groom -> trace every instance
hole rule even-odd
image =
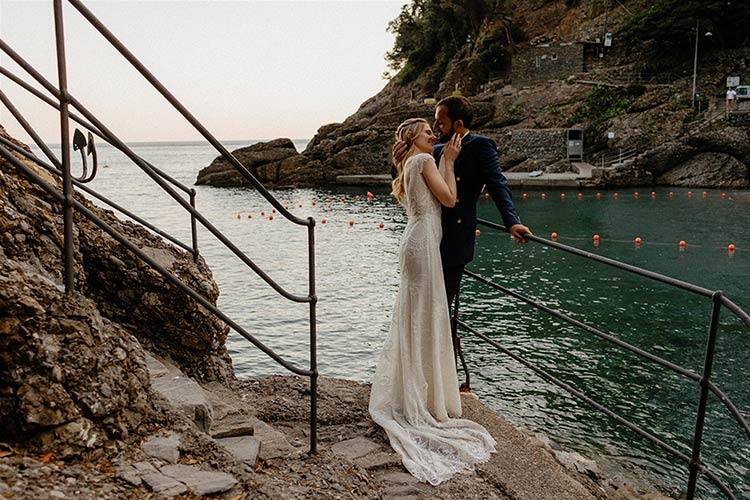
[[[500,168],[497,146],[492,139],[470,132],[474,114],[470,101],[462,96],[450,96],[441,100],[436,106],[433,130],[440,137],[433,153],[438,166],[445,144],[456,132],[462,136],[462,149],[454,165],[457,188],[457,199],[455,207],[442,207],[442,229],[441,254],[448,305],[452,304],[458,291],[464,268],[473,258],[477,223],[476,204],[484,186],[498,208],[505,226],[513,237],[524,244],[528,240],[523,236],[532,232],[522,224],[513,204],[511,194]],[[405,144],[396,142],[393,149],[393,157],[398,160],[405,152]]]

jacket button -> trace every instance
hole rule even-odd
[[[462,223],[462,219],[457,219],[457,223],[460,224]]]

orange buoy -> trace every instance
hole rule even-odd
[[[636,245],[640,245],[642,242],[641,238],[640,237],[636,237],[634,241]]]
[[[735,246],[734,244],[730,244],[728,245],[728,249],[730,252],[734,252],[736,247]]]
[[[561,199],[565,199],[565,193],[561,193],[560,196]]]
[[[248,219],[251,219],[252,217],[251,213],[250,215],[249,213],[247,216]]]
[[[599,241],[600,240],[600,236],[597,234],[596,233],[593,237],[594,242],[595,241]]]
[[[523,193],[522,196],[523,199],[527,199],[527,193]]]
[[[654,198],[656,197],[656,193],[652,191],[651,193],[651,197]]]
[[[601,198],[601,193],[599,192],[596,193],[596,198],[599,199]]]
[[[670,191],[669,193],[669,197],[672,198],[674,197],[674,192]]]
[[[679,245],[682,248],[686,247],[686,243],[685,240],[680,240]]]
[[[354,222],[353,220],[350,220],[349,223],[350,226],[353,226]]]
[[[481,233],[481,232],[478,228],[475,232],[478,237]]]
[[[384,228],[384,224],[382,223],[380,223],[379,226],[379,228],[382,228],[380,229]]]
[[[302,204],[299,204],[298,207],[301,208],[302,208]]]
[[[345,202],[346,200],[346,198],[342,196],[341,199],[340,197],[341,202]]]
[[[260,214],[261,216],[265,216],[265,212],[263,210]]]
[[[639,193],[638,192],[634,192],[634,198],[638,198],[639,197]]]
[[[688,191],[687,194],[688,197],[692,197],[693,194],[692,191]]]
[[[274,213],[276,213],[276,209],[272,209],[272,213],[276,214]]]
[[[316,202],[314,200],[312,203],[312,206],[316,206]]]
[[[321,222],[322,224],[326,224],[327,220],[325,218],[321,220]]]
[[[367,197],[369,198],[373,198],[374,197],[373,193],[372,193],[368,191],[367,193]]]
[[[270,215],[269,218],[269,220],[273,220],[274,219],[273,215]]]
[[[290,206],[286,205],[283,207],[287,210],[290,208],[288,207]]]
[[[613,195],[614,198],[617,199],[619,198],[619,195],[616,191]]]
[[[237,215],[238,220],[239,219],[241,219],[241,215],[239,212]]]
[[[583,198],[583,194],[579,192],[578,194],[578,198],[581,199]]]
[[[541,194],[541,199],[544,199],[542,200],[546,199],[546,194],[544,193]]]
[[[327,198],[327,200],[325,200],[329,203],[333,201],[332,200],[331,198]]]
[[[553,240],[557,240],[558,236],[559,235],[555,232],[552,232],[551,235],[551,239]]]
[[[490,197],[489,193],[485,193],[484,197],[486,198],[484,199],[488,199]]]
[[[727,197],[726,193],[722,193],[721,195],[722,199],[726,199]]]
[[[705,197],[703,198],[707,197],[707,192],[705,191],[702,192],[702,197]]]

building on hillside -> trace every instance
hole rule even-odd
[[[585,43],[574,43],[542,44],[521,48],[513,55],[511,73],[512,84],[516,87],[529,86],[550,80],[564,79],[572,75],[580,73],[586,70],[585,57]]]

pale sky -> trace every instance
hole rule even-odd
[[[133,1],[83,0],[87,6],[219,140],[270,139],[280,137],[310,139],[321,125],[342,121],[355,112],[362,102],[379,92],[387,82],[381,76],[387,69],[384,54],[393,48],[393,36],[386,31],[388,22],[396,17],[407,0],[269,1]],[[96,114],[111,130],[126,141],[197,140],[201,136],[104,40],[71,5],[63,1],[69,92]],[[52,0],[0,0],[0,37],[57,86]],[[0,74],[0,86],[47,143],[60,143],[58,113]],[[0,121],[13,136],[28,142],[28,137],[5,107],[0,103]],[[33,80],[0,50],[0,64],[28,82]]]

